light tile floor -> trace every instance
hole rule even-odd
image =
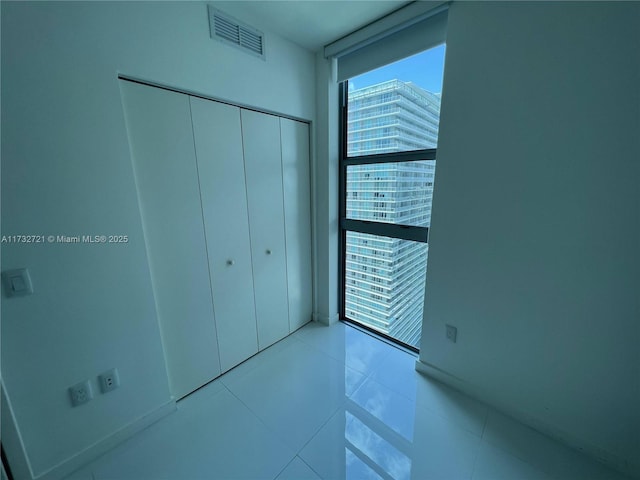
[[[273,479],[419,479],[527,480],[532,479],[582,480],[619,479],[626,478],[478,402],[416,372],[414,356],[342,323],[329,327],[311,323],[178,403],[178,410],[166,417],[71,476],[68,480],[164,480]]]

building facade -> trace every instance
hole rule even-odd
[[[412,346],[419,347],[422,321],[428,244],[353,232],[347,232],[345,280],[345,313],[348,318],[362,323]],[[440,96],[422,89],[411,83],[393,80],[348,92],[348,156],[357,156],[432,148],[437,146],[440,105]],[[349,166],[347,173],[347,218],[425,227],[430,226],[435,160]]]

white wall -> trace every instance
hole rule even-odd
[[[2,300],[2,377],[35,477],[170,401],[166,375],[136,195],[117,76],[119,73],[311,121],[315,111],[315,74],[314,55],[268,32],[266,62],[209,38],[206,3],[168,2],[2,2],[2,234],[129,235],[130,242],[124,245],[2,245],[2,269],[29,267],[35,290],[34,296]],[[121,388],[107,395],[97,394],[91,403],[72,409],[66,388],[81,380],[94,377],[111,366],[120,369]]]
[[[450,10],[438,161],[434,198],[421,355],[422,362],[456,378],[464,388],[617,465],[640,474],[640,325],[639,321],[640,263],[640,55],[640,3],[514,3],[454,2]],[[459,327],[456,345],[445,340],[445,322]]]
[[[337,79],[337,62],[332,59],[325,59],[322,52],[318,52],[316,55],[317,93],[316,116],[317,115],[314,195],[315,201],[314,217],[315,225],[315,262],[314,269],[316,274],[314,320],[327,324],[335,323],[339,319],[338,280],[338,244],[339,240],[338,221],[338,204],[339,192],[338,188],[339,118],[339,96]]]

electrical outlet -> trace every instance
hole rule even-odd
[[[456,343],[457,337],[457,328],[453,326],[449,325],[446,325],[446,338],[450,341],[454,343]]]
[[[89,380],[85,380],[69,388],[70,399],[73,406],[78,406],[88,402],[93,398],[93,394],[91,386]]]
[[[113,368],[103,373],[98,377],[101,391],[103,394],[111,391],[119,387],[120,383],[119,376],[117,368]]]

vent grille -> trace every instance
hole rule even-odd
[[[244,25],[233,18],[210,6],[209,7],[210,34],[212,38],[220,40],[243,49],[264,59],[264,37],[263,33],[251,27]]]

